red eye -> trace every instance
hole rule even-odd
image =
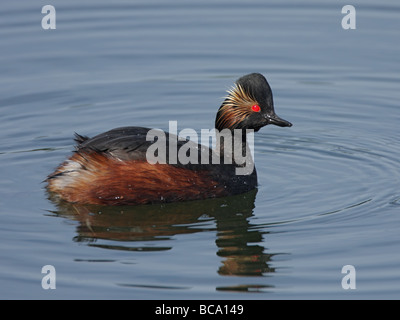
[[[252,111],[256,112],[260,112],[261,109],[259,105],[254,105],[251,107]]]

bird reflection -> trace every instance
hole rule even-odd
[[[274,272],[274,269],[268,266],[268,262],[271,258],[273,254],[265,254],[264,251],[265,248],[261,245],[263,238],[259,230],[251,230],[251,226],[247,222],[247,220],[242,220],[240,226],[234,227],[228,225],[232,223],[231,221],[220,219],[222,220],[217,220],[217,238],[216,243],[218,248],[217,255],[223,258],[222,264],[217,273],[224,275],[247,276],[259,276],[269,272]]]
[[[110,207],[100,206],[85,206],[66,203],[56,203],[57,210],[51,212],[59,216],[79,222],[74,239],[75,242],[85,242],[90,246],[100,247],[106,249],[133,251],[162,251],[169,250],[173,247],[167,246],[172,242],[166,241],[179,234],[189,234],[207,231],[216,231],[216,238],[217,254],[222,260],[222,265],[217,268],[218,274],[229,276],[261,276],[275,271],[268,264],[273,254],[264,253],[265,249],[262,244],[265,228],[261,229],[249,223],[249,219],[253,214],[254,204],[257,191],[254,190],[248,193],[230,197],[178,203],[155,205]],[[143,242],[151,241],[153,246],[144,246]],[[210,221],[215,223],[206,223]]]

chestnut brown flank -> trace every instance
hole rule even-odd
[[[90,153],[77,153],[69,159],[83,166],[75,172],[68,172],[58,175],[56,174],[65,171],[66,163],[62,164],[56,171],[54,176],[49,178],[48,190],[59,194],[62,199],[71,202],[106,205],[121,205],[169,202],[202,199],[227,195],[225,188],[212,179],[207,172],[195,171],[176,167],[166,164],[150,164],[146,161],[122,161],[100,153],[94,152]],[[65,179],[64,182],[56,182],[57,179]]]

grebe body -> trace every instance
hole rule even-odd
[[[255,166],[246,174],[237,174],[237,170],[243,163],[238,164],[233,155],[235,145],[228,149],[225,144],[219,144],[217,151],[201,145],[192,145],[191,151],[196,150],[198,161],[189,163],[170,153],[169,143],[176,143],[176,151],[195,142],[183,141],[171,133],[165,133],[166,148],[158,150],[158,156],[167,160],[163,163],[152,163],[148,158],[148,151],[153,143],[148,137],[150,130],[154,135],[154,129],[139,127],[121,127],[100,134],[92,138],[76,134],[75,140],[77,144],[74,154],[60,165],[47,179],[47,189],[59,199],[74,203],[104,205],[130,205],[184,201],[220,197],[248,192],[257,186],[257,176]],[[247,129],[257,131],[265,125],[291,126],[291,123],[280,118],[275,114],[271,90],[263,75],[256,73],[241,77],[230,91],[218,111],[216,119],[217,144],[219,133],[225,130],[241,132],[241,152],[249,152],[246,137]],[[232,161],[227,163],[227,148]],[[205,163],[199,160],[209,159]],[[220,160],[215,163],[216,158]]]

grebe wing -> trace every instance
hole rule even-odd
[[[148,132],[152,129],[141,127],[119,127],[90,138],[75,134],[75,141],[78,143],[76,147],[78,152],[97,152],[106,154],[123,161],[135,160],[142,161],[147,161],[146,154],[149,147],[155,142],[152,137],[149,142],[146,139]],[[200,160],[208,156],[211,161],[212,150],[193,141],[177,139],[177,136],[160,130],[160,134],[164,133],[167,140],[176,139],[176,150],[180,150],[183,145],[190,143],[192,149],[196,149],[198,153],[198,164],[189,163],[185,165],[181,164],[177,156],[177,163],[170,163],[169,158],[169,144],[167,143],[165,150],[165,158],[167,163],[179,167],[185,166],[185,168],[194,170],[199,169],[206,169],[207,165],[201,165]],[[207,155],[202,157],[201,153],[207,152]],[[164,152],[160,148],[157,152]],[[161,158],[161,154],[157,155]],[[156,134],[158,132],[152,131]]]

